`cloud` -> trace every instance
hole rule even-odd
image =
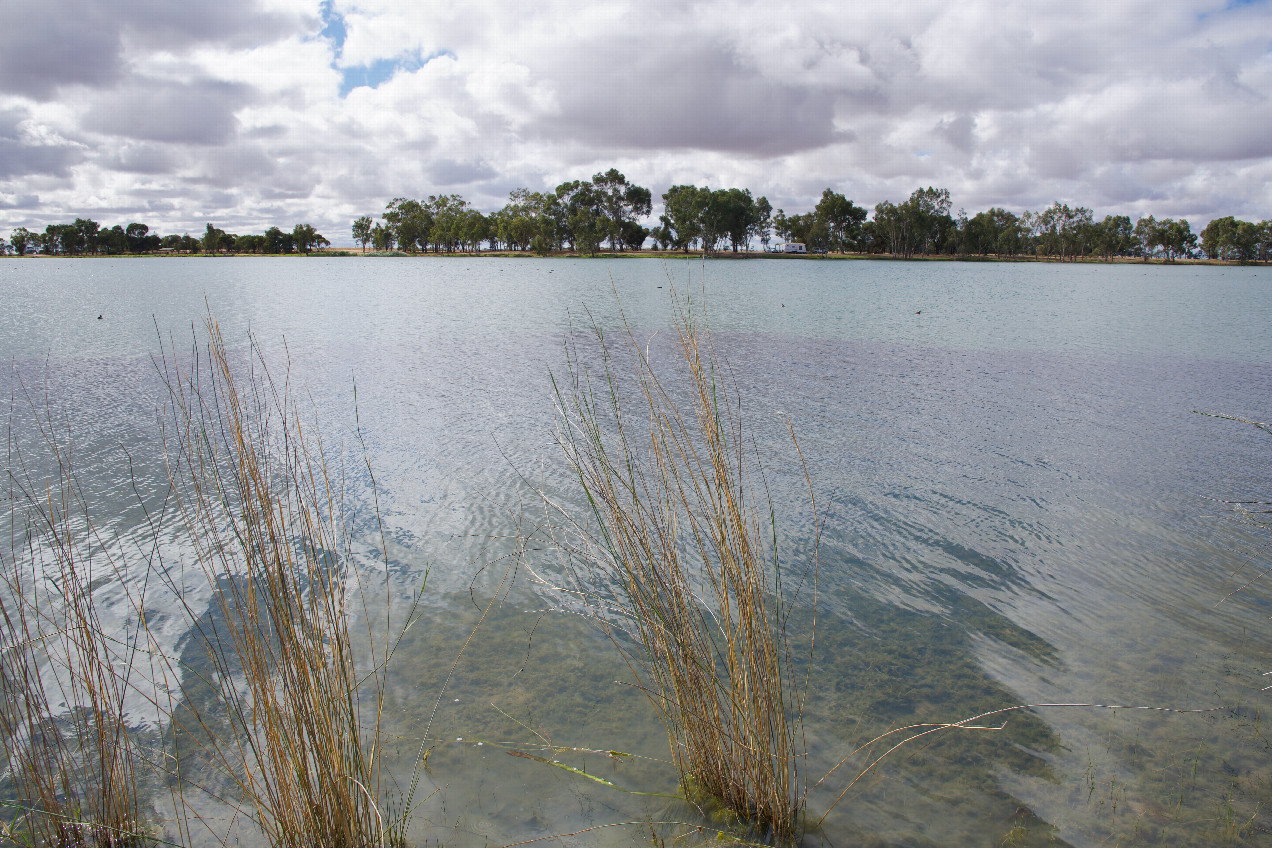
[[[293,34],[314,16],[265,9],[255,0],[219,0],[215,3],[162,0],[132,0],[125,4],[71,0],[12,0],[3,8],[6,26],[0,27],[0,91],[46,100],[66,86],[109,88],[126,74],[129,46],[171,51],[211,43],[239,48],[261,46]]]
[[[0,110],[0,180],[37,175],[55,176],[63,178],[69,176],[70,168],[85,159],[83,147],[30,120],[28,111],[18,109]]]
[[[61,3],[36,0],[17,0],[4,7],[5,26],[0,27],[0,91],[41,99],[49,99],[59,87],[73,84],[95,86],[107,85],[118,79],[123,69],[120,28],[111,21],[115,14],[106,3]]]
[[[608,2],[476,0],[463,5],[385,0],[223,0],[217,4],[132,0],[123,6],[67,0],[12,0],[23,26],[0,31],[0,197],[39,196],[47,214],[73,218],[88,208],[162,210],[176,226],[197,226],[209,214],[244,232],[277,214],[343,233],[350,218],[378,211],[393,196],[458,192],[486,211],[502,205],[509,187],[547,188],[615,166],[658,195],[673,183],[748,187],[792,212],[810,208],[827,185],[866,205],[905,198],[918,185],[948,186],[956,208],[1038,208],[1058,199],[1108,212],[1272,218],[1272,50],[1272,7],[1267,2],[1051,0],[917,0],[888,4],[798,0],[780,10],[755,0],[612,0]],[[22,224],[24,210],[0,210],[0,226]]]
[[[128,85],[95,98],[85,114],[83,124],[87,130],[138,140],[204,145],[224,144],[234,138],[237,128],[235,112],[252,102],[253,91],[245,85],[205,79],[188,82],[173,82],[160,80],[134,79]]]

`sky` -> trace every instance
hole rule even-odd
[[[456,192],[487,213],[502,206],[513,188],[543,190],[614,167],[658,196],[674,183],[747,188],[790,213],[807,211],[828,186],[867,208],[929,185],[950,189],[954,210],[1037,210],[1059,201],[1111,214],[1187,217],[1196,227],[1221,214],[1261,221],[1272,217],[1272,0],[894,0],[671,2],[667,0],[215,0],[5,0],[0,38],[0,234],[88,216],[105,225],[138,221],[161,233],[202,232],[207,222],[239,234],[308,221],[336,244],[349,244],[352,218],[380,214],[390,199]]]

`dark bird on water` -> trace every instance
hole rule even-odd
[[[99,313],[98,320],[102,320],[103,316],[104,315],[100,314]]]
[[[914,313],[917,315],[921,314],[921,311],[923,310],[919,310]]]

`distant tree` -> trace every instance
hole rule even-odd
[[[306,223],[296,224],[292,232],[292,238],[295,249],[302,254],[307,254],[313,250],[323,246],[329,246],[330,242],[312,226]]]
[[[377,252],[393,250],[394,244],[393,230],[378,223],[372,228],[371,235],[371,239],[372,245]]]
[[[96,242],[98,251],[110,255],[120,255],[130,252],[128,239],[124,228],[117,224],[108,229],[103,229],[98,232]]]
[[[861,228],[868,214],[867,210],[856,205],[850,200],[826,187],[814,211],[817,221],[826,233],[826,248],[842,253],[857,247],[861,237]]]
[[[292,234],[283,231],[274,225],[265,232],[264,239],[263,252],[267,254],[283,254],[292,252],[294,248],[294,238]]]
[[[89,253],[96,253],[98,249],[98,236],[101,228],[98,222],[88,219],[77,218],[71,226],[75,233],[75,243],[78,248],[78,252]]]
[[[610,240],[611,249],[621,249],[626,245],[622,234],[635,232],[628,225],[635,222],[637,218],[649,216],[652,206],[652,196],[649,189],[629,183],[626,177],[616,169],[612,168],[606,172],[594,175],[592,182],[595,198],[602,214],[605,234]]]
[[[1230,258],[1228,254],[1235,240],[1237,225],[1237,221],[1232,215],[1219,218],[1212,219],[1201,232],[1201,245],[1203,253],[1209,258],[1213,260]]]
[[[764,195],[756,200],[756,214],[750,235],[756,237],[760,241],[763,250],[767,251],[771,240],[772,220],[773,211],[770,203]]]
[[[24,227],[18,227],[11,232],[10,243],[14,251],[20,256],[25,256],[27,252],[38,247],[39,237],[37,233],[31,231]]]
[[[565,238],[574,250],[594,255],[599,250],[601,242],[609,235],[610,221],[605,212],[603,195],[592,182],[575,180],[560,184],[554,191],[563,213]]]
[[[372,237],[372,226],[373,222],[371,216],[361,216],[354,221],[352,225],[352,235],[354,240],[361,245],[364,254],[368,243]]]
[[[1108,215],[1094,227],[1094,249],[1107,260],[1117,257],[1133,256],[1136,243],[1133,226],[1128,216],[1122,215],[1118,216]]]
[[[218,228],[214,227],[211,223],[207,223],[205,233],[202,240],[203,253],[215,253],[221,251],[222,240],[225,235],[224,231]]]
[[[148,249],[149,243],[148,237],[149,233],[149,227],[144,224],[134,222],[127,225],[124,229],[127,245],[128,252],[133,253],[143,253]]]
[[[1133,230],[1133,234],[1136,240],[1139,253],[1146,263],[1157,251],[1157,247],[1161,241],[1160,227],[1157,221],[1153,216],[1149,215],[1138,219]]]
[[[1032,218],[1040,252],[1050,256],[1056,256],[1063,260],[1089,254],[1093,231],[1093,212],[1085,207],[1070,207],[1057,201],[1052,206]]]
[[[775,235],[783,241],[790,241],[791,237],[791,232],[788,218],[783,209],[779,208],[773,216],[772,222]]]
[[[427,249],[434,223],[432,210],[415,200],[399,197],[393,199],[386,207],[383,217],[386,226],[391,232],[393,240],[400,249],[413,253],[421,249]]]
[[[1190,256],[1197,245],[1197,236],[1191,231],[1191,227],[1187,219],[1163,219],[1159,224],[1159,239],[1165,253],[1167,262],[1172,262],[1176,259]]]
[[[675,185],[662,195],[664,211],[659,220],[662,225],[666,246],[687,252],[693,244],[703,236],[702,214],[710,194],[709,189],[686,185]]]
[[[41,253],[49,255],[76,255],[82,251],[79,233],[73,225],[65,224],[51,224],[46,226],[45,230],[40,239],[40,245]]]
[[[728,239],[732,252],[737,252],[740,247],[744,247],[758,217],[755,201],[748,189],[730,188],[710,192],[703,214],[702,225],[703,236],[710,240],[712,249],[717,240]]]
[[[233,250],[237,253],[249,253],[256,254],[264,252],[266,241],[265,235],[248,234],[236,236],[234,243]]]
[[[642,249],[645,242],[651,231],[637,222],[629,220],[623,222],[621,226],[620,239],[622,245],[626,250],[637,251]]]

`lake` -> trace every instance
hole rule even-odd
[[[813,819],[834,808],[804,839],[810,845],[1270,844],[1272,759],[1260,717],[1272,658],[1272,585],[1260,580],[1233,594],[1268,566],[1268,533],[1235,520],[1231,502],[1266,500],[1272,435],[1197,411],[1268,421],[1272,396],[1272,270],[1262,267],[783,260],[660,261],[448,258],[0,260],[0,352],[12,437],[36,479],[51,469],[32,424],[32,408],[59,424],[98,527],[141,550],[148,530],[142,504],[162,497],[162,356],[177,364],[204,341],[203,319],[210,311],[237,357],[254,337],[276,376],[285,375],[344,464],[359,531],[372,534],[376,501],[386,537],[394,606],[424,585],[421,620],[405,637],[392,672],[396,773],[406,777],[422,740],[433,746],[410,836],[414,844],[502,845],[555,836],[542,844],[650,844],[651,830],[670,844],[703,822],[688,804],[649,793],[676,794],[665,735],[612,645],[533,578],[556,567],[536,490],[578,502],[555,439],[552,375],[566,374],[565,339],[599,325],[614,338],[626,323],[657,364],[667,352],[674,291],[704,298],[713,339],[737,383],[743,415],[775,509],[779,552],[795,564],[808,559],[817,533],[791,426],[810,475],[820,528],[818,629],[805,714],[811,780],[850,757],[808,800]],[[871,760],[850,752],[894,726],[951,721],[1018,704],[1098,704],[1209,712],[1047,707],[986,721],[1002,730],[948,731],[893,752],[835,800]],[[549,740],[564,762],[622,788],[507,753]],[[110,625],[126,629],[131,614],[118,585],[98,588]],[[530,540],[510,584],[500,583],[518,530]],[[507,592],[464,648],[492,595]]]

